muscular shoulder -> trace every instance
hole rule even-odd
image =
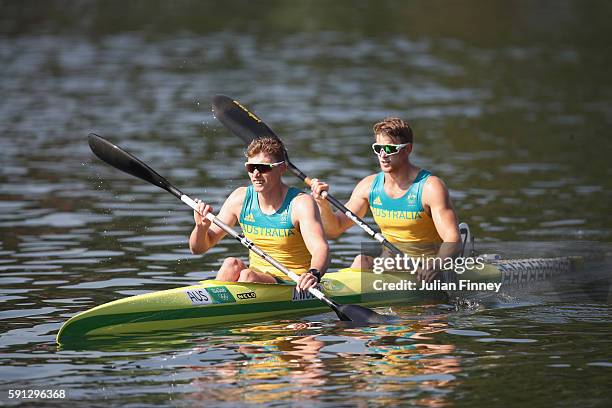
[[[225,202],[224,207],[227,207],[234,212],[237,210],[239,212],[243,204],[244,200],[246,196],[247,187],[238,187],[229,195]]]
[[[353,194],[354,196],[368,199],[367,198],[369,194],[372,184],[377,174],[373,174],[368,176],[367,176],[360,181],[355,188]]]
[[[427,189],[431,191],[442,190],[444,191],[448,189],[443,181],[443,180],[436,176],[432,175],[430,175],[426,180],[425,182],[424,189]]]
[[[314,199],[311,195],[307,194],[299,194],[293,199],[291,211],[291,217],[292,221],[296,226],[300,226],[302,221],[308,222],[309,221],[318,218],[319,216],[318,208]]]
[[[307,194],[298,194],[293,200],[292,213],[296,215],[298,219],[301,212],[305,211],[310,211],[316,207],[316,203],[314,199],[311,195]]]
[[[233,201],[243,201],[246,195],[247,189],[248,188],[243,186],[235,189],[230,195],[227,200],[228,201],[232,200]]]
[[[444,200],[448,195],[448,191],[447,187],[443,181],[439,177],[431,175],[427,179],[423,187],[423,200],[425,204],[430,204],[431,202],[435,202],[439,200]]]

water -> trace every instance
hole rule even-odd
[[[118,8],[111,2],[84,3],[67,9],[61,2],[6,3],[0,21],[0,92],[0,304],[0,402],[10,405],[20,402],[8,399],[9,389],[65,389],[72,402],[117,406],[278,404],[339,406],[407,403],[432,406],[507,404],[604,406],[610,402],[610,248],[612,235],[609,128],[612,121],[612,82],[609,75],[610,6],[602,2],[492,2],[482,5],[374,2],[330,4],[315,2],[261,4],[184,2],[179,6],[150,2]],[[332,314],[124,338],[59,349],[53,340],[61,324],[74,313],[117,298],[184,285],[212,276],[226,255],[247,256],[239,244],[227,239],[203,257],[190,255],[186,242],[193,223],[190,211],[166,192],[115,171],[92,157],[85,138],[93,130],[132,152],[190,195],[209,201],[217,210],[231,190],[245,182],[241,141],[222,128],[210,113],[210,99],[216,92],[230,95],[253,108],[284,140],[295,163],[308,174],[329,180],[337,197],[345,201],[357,179],[377,170],[370,148],[372,124],[390,114],[410,119],[416,134],[414,161],[444,178],[461,219],[469,222],[482,250],[514,257],[588,253],[592,258],[584,275],[467,304],[426,304],[391,308],[403,319],[398,325],[354,329],[338,324]],[[356,228],[332,243],[334,269],[348,264],[366,237]]]

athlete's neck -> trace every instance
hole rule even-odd
[[[386,173],[385,174],[385,184],[392,188],[395,188],[403,190],[407,190],[414,181],[416,177],[421,169],[407,161],[405,165]]]
[[[271,189],[266,191],[258,192],[258,200],[261,211],[267,214],[271,214],[277,211],[281,207],[289,187],[281,183],[278,188]]]

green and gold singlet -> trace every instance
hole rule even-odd
[[[310,267],[311,257],[300,232],[293,224],[291,217],[291,210],[293,201],[301,192],[298,188],[289,187],[282,205],[274,214],[268,215],[262,212],[259,205],[258,194],[254,191],[253,186],[248,186],[240,215],[239,222],[245,236],[260,248],[289,269],[297,274],[305,273]],[[287,277],[269,263],[250,251],[249,258],[249,267],[262,272],[266,272],[278,277],[285,278]]]
[[[395,199],[388,196],[384,189],[385,172],[381,172],[373,179],[369,195],[369,204],[376,223],[387,240],[393,243],[411,243],[438,244],[442,242],[430,215],[425,212],[422,203],[422,190],[427,178],[432,174],[423,168],[417,175],[413,183],[402,197]]]

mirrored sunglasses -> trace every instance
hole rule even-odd
[[[378,155],[379,155],[383,152],[387,155],[393,155],[399,153],[400,150],[410,144],[411,143],[397,144],[389,144],[373,143],[372,146],[373,151]]]

